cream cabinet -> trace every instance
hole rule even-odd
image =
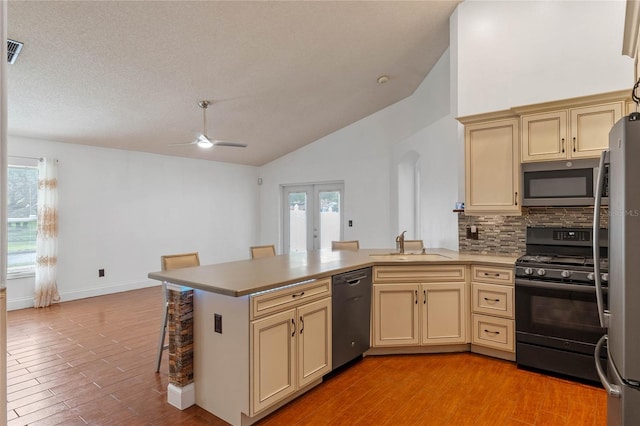
[[[323,288],[330,292],[330,280],[326,279],[299,287],[285,289],[257,296],[252,303],[254,313],[261,308],[270,313],[275,306],[284,306],[286,310],[259,317],[250,324],[250,346],[251,362],[250,377],[251,399],[251,416],[256,414],[280,401],[331,371],[331,297],[324,297],[314,301]]]
[[[468,298],[466,287],[466,267],[461,265],[408,266],[382,266],[374,268],[373,303],[373,347],[455,344],[467,342]]]
[[[465,214],[469,215],[500,214],[520,214],[520,187],[519,120],[515,118],[478,122],[465,125]]]
[[[607,149],[609,140],[608,135],[615,122],[623,116],[624,103],[620,101],[586,106],[550,112],[527,114],[522,116],[522,162],[526,162],[599,157],[602,150]]]
[[[472,344],[511,354],[515,353],[514,307],[515,303],[514,294],[514,272],[513,268],[472,265],[471,269],[472,313]],[[510,359],[514,355],[506,355],[505,358]]]

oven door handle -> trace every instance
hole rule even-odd
[[[595,293],[595,286],[584,285],[570,284],[547,282],[541,282],[522,279],[515,279],[515,285],[518,286],[545,289],[557,290],[572,291],[584,293]]]
[[[601,203],[603,182],[605,170],[605,164],[608,159],[608,151],[604,150],[601,154],[597,180],[594,206],[593,223],[593,233],[592,237],[593,245],[594,277],[596,292],[596,298],[599,321],[601,327],[608,327],[609,321],[609,313],[605,311],[602,291],[602,287],[600,271],[600,252],[599,239],[600,217]]]

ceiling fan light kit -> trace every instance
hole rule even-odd
[[[204,148],[210,148],[214,145],[212,141],[207,138],[204,134],[200,134],[202,135],[199,135],[196,143],[199,147]]]

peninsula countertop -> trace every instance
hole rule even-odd
[[[404,255],[391,255],[393,249],[361,249],[357,251],[340,251],[322,250],[289,254],[250,260],[244,260],[164,271],[152,272],[148,274],[148,278],[233,297],[239,297],[313,279],[321,278],[344,272],[377,265],[432,264],[479,264],[512,267],[517,257],[462,253],[445,249],[428,249],[426,255],[408,253]]]

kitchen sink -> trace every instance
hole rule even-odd
[[[418,252],[414,253],[405,253],[403,254],[395,252],[393,253],[370,254],[371,257],[381,259],[393,261],[420,261],[439,260],[450,259],[450,257],[438,254],[433,253],[429,253],[423,254]]]

